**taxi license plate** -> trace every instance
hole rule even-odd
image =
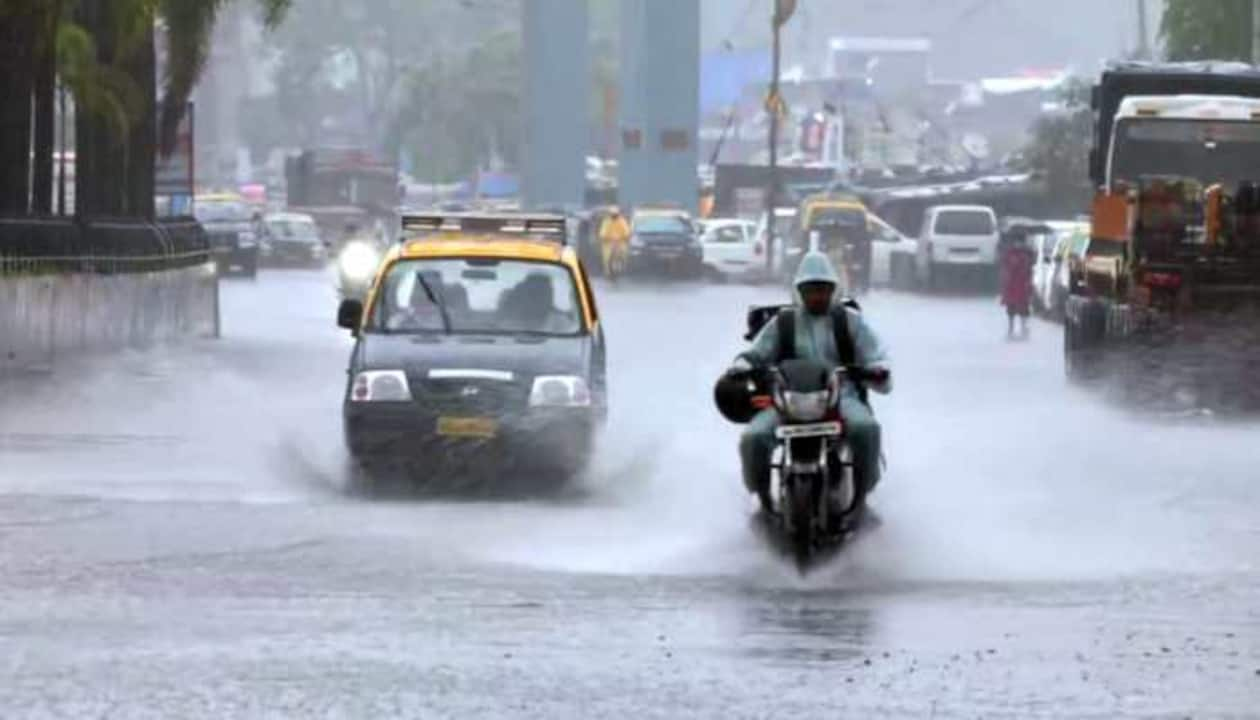
[[[490,439],[496,437],[498,430],[498,423],[495,419],[483,418],[466,418],[442,417],[438,419],[437,430],[438,435],[444,437],[484,439]]]

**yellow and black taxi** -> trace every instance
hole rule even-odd
[[[382,258],[367,298],[343,300],[337,322],[355,336],[343,406],[345,439],[350,453],[368,481],[380,473],[401,473],[432,488],[459,490],[476,485],[491,490],[543,489],[560,485],[582,470],[607,411],[606,345],[592,287],[574,249],[566,245],[566,218],[556,215],[454,213],[403,217],[403,240]]]

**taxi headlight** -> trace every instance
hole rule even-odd
[[[382,371],[365,371],[357,374],[350,392],[350,400],[357,403],[370,402],[406,402],[412,399],[407,379],[405,373],[400,370],[386,370]]]
[[[535,379],[529,400],[531,407],[589,407],[591,403],[591,396],[588,385],[583,378],[574,376],[540,376]]]
[[[352,243],[341,252],[338,258],[338,266],[344,276],[353,280],[367,280],[373,277],[380,261],[380,257],[375,249],[365,243]]]

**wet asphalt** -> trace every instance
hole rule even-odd
[[[896,359],[897,391],[876,406],[885,426],[889,470],[875,500],[885,524],[804,579],[752,533],[734,451],[738,431],[715,414],[709,400],[712,380],[739,348],[745,307],[781,296],[772,288],[637,285],[600,289],[610,345],[613,410],[597,462],[578,489],[564,497],[527,502],[367,500],[346,494],[339,411],[350,338],[333,326],[335,300],[329,278],[319,272],[270,272],[256,281],[224,284],[224,339],[62,363],[54,375],[8,381],[0,399],[0,717],[185,718],[263,717],[760,718],[1260,718],[1260,424],[1145,419],[1064,384],[1056,327],[1036,322],[1029,342],[1007,343],[1002,310],[991,297],[926,297],[878,292],[864,302]]]

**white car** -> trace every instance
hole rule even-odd
[[[914,265],[917,252],[917,241],[904,235],[876,215],[868,213],[868,226],[871,232],[872,254],[871,281],[872,285],[906,289],[912,286],[914,281]]]
[[[997,254],[1000,237],[996,215],[990,207],[970,205],[943,205],[926,209],[917,248],[917,270],[921,283],[930,288],[939,287],[946,274],[967,274],[983,275],[986,281],[996,276]]]
[[[1043,287],[1038,287],[1038,302],[1042,310],[1057,321],[1062,319],[1067,299],[1071,291],[1071,271],[1073,262],[1083,260],[1090,246],[1090,226],[1088,222],[1050,222],[1049,225],[1055,229],[1056,239]]]
[[[763,278],[767,275],[765,244],[757,235],[757,226],[749,220],[733,219],[715,219],[701,222],[701,241],[705,274],[713,279],[726,280],[755,280]]]

